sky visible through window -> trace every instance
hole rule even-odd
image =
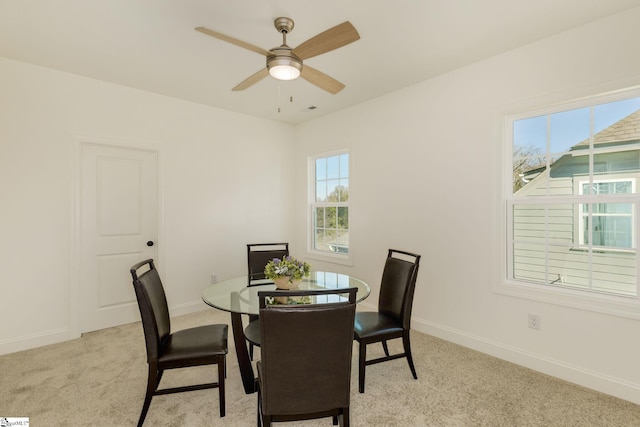
[[[316,160],[316,201],[327,201],[328,196],[337,192],[340,187],[348,190],[349,182],[348,153],[340,155],[322,158]]]
[[[590,107],[577,109],[550,114],[550,145],[549,153],[566,152],[573,146],[589,138],[590,128]],[[529,154],[543,154],[547,152],[547,115],[515,121],[513,127],[513,139],[514,147],[530,147]],[[594,135],[634,112],[640,109],[640,97],[598,105],[594,107]]]

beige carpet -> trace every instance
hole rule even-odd
[[[404,359],[371,366],[367,370],[366,394],[357,393],[357,349],[355,345],[352,384],[352,426],[564,426],[640,426],[640,406],[567,383],[415,331],[412,336],[415,363],[419,379],[414,380]],[[30,426],[135,426],[145,393],[147,368],[143,335],[140,322],[85,334],[81,339],[0,357],[0,417],[30,417]],[[256,395],[246,395],[243,390],[231,339],[228,359],[227,416],[219,419],[217,389],[154,397],[144,426],[255,426]],[[230,323],[229,314],[210,309],[173,319],[174,330],[206,323]],[[207,379],[215,380],[215,368],[192,368],[184,370],[168,371],[163,379],[163,386]],[[297,423],[281,423],[288,426],[332,426],[328,418]],[[370,346],[370,357],[383,353],[380,346]]]

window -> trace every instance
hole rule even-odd
[[[313,195],[311,205],[312,215],[311,245],[312,251],[340,256],[346,258],[349,252],[349,154],[345,152],[313,158],[311,163],[313,171],[312,176]]]
[[[602,96],[562,106],[507,118],[511,165],[506,177],[511,184],[506,196],[507,286],[526,286],[528,290],[550,292],[554,295],[578,295],[592,300],[633,299],[638,303],[637,246],[638,237],[635,230],[639,202],[637,184],[640,177],[640,91],[612,96]]]

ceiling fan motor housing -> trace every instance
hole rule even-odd
[[[271,49],[266,61],[270,75],[279,80],[291,80],[296,79],[300,75],[303,66],[302,61],[298,56],[293,53],[292,49],[285,45]]]

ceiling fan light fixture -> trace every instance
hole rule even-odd
[[[269,72],[271,76],[279,80],[283,80],[285,81],[297,79],[300,75],[300,70],[294,66],[290,65],[278,65],[270,68]]]
[[[302,61],[291,53],[288,53],[284,55],[276,54],[267,58],[267,67],[271,76],[279,80],[292,80],[296,79],[300,76],[302,68]]]

